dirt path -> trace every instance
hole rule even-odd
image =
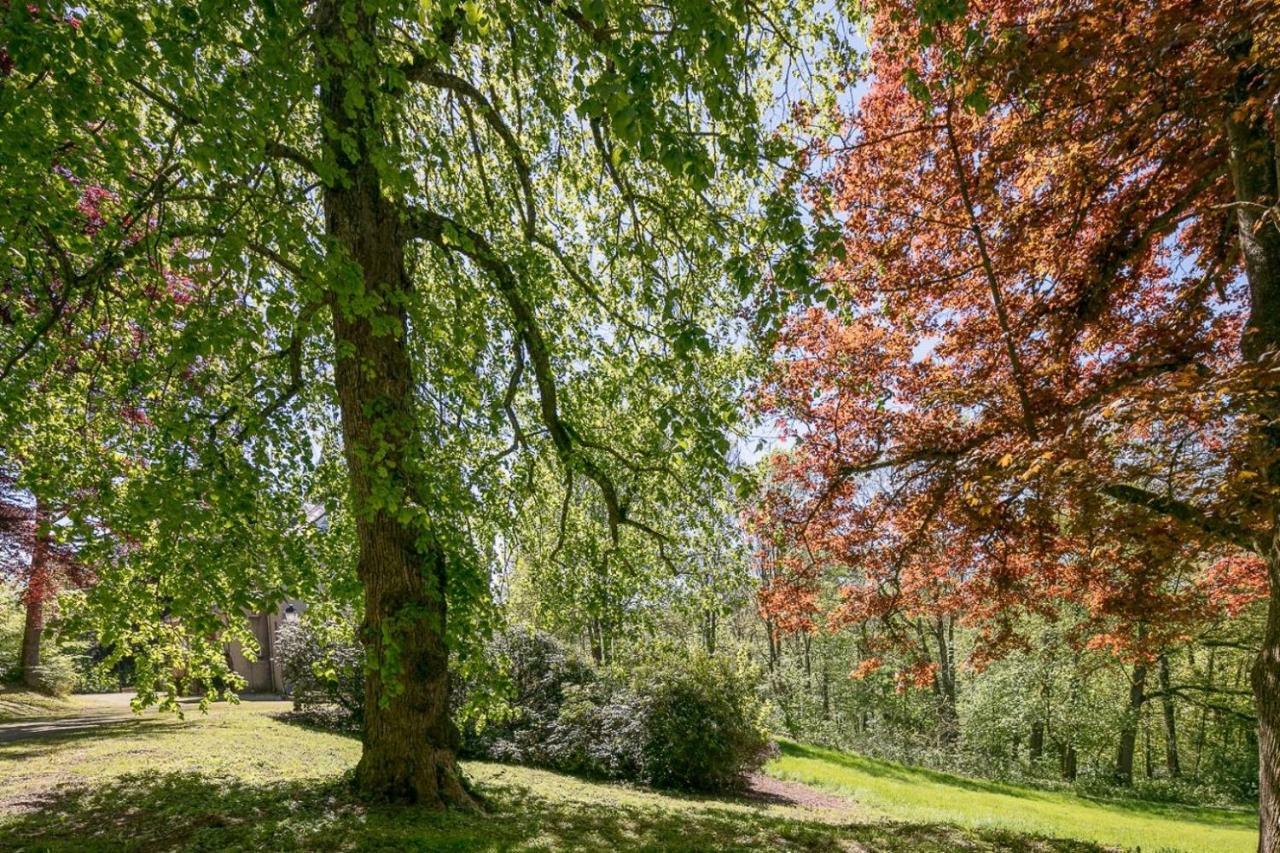
[[[802,783],[780,780],[762,773],[755,773],[750,777],[748,790],[750,798],[772,803],[815,809],[848,809],[853,805],[851,801],[839,796],[818,790]]]
[[[48,715],[0,723],[0,744],[43,738],[80,735],[101,727],[156,719],[161,714],[153,709],[138,714],[131,710],[132,693],[75,695],[69,708],[52,712]],[[220,703],[211,707],[210,713],[224,713],[231,708],[256,713],[276,713],[291,710],[292,704],[273,695],[267,696],[242,696],[238,707]],[[183,707],[197,713],[198,698],[180,699]]]

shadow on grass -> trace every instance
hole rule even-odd
[[[62,719],[57,718],[9,723],[0,726],[0,762],[20,761],[56,751],[70,742],[88,739],[98,740],[134,736],[175,725],[174,719],[166,717],[110,717],[100,718],[80,716]]]
[[[0,817],[0,849],[69,851],[144,850],[316,850],[516,851],[525,850],[600,851],[864,850],[869,851],[1012,851],[1016,853],[1093,853],[1100,848],[1077,842],[1035,839],[998,832],[970,832],[952,827],[880,823],[837,826],[713,806],[675,809],[612,802],[597,804],[551,800],[524,786],[495,784],[484,786],[491,813],[480,815],[359,804],[343,783],[288,783],[254,786],[187,773],[127,776],[90,789],[64,791],[41,800],[18,803],[18,812]]]
[[[975,779],[923,768],[918,768],[783,740],[779,745],[784,756],[823,761],[879,778],[886,778],[910,784],[923,782],[970,791],[1052,802],[1076,801],[1080,804],[1124,814],[1139,814],[1163,819],[1185,821],[1217,827],[1250,829],[1256,826],[1257,816],[1252,811],[1195,806],[1135,799],[1107,799],[1081,796],[1070,792],[1046,791],[1024,786]]]

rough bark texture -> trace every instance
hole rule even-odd
[[[1260,834],[1259,853],[1273,853],[1280,848],[1280,601],[1277,596],[1277,590],[1280,586],[1280,542],[1274,542],[1269,561],[1272,590],[1263,645],[1252,671],[1252,685],[1257,705],[1258,725]]]
[[[1117,750],[1116,775],[1120,782],[1127,785],[1132,783],[1137,734],[1137,726],[1142,707],[1145,701],[1145,690],[1147,674],[1147,664],[1140,662],[1135,665],[1131,676],[1129,700]]]
[[[1247,108],[1251,94],[1265,74],[1275,72],[1244,61],[1225,119],[1239,239],[1249,292],[1251,310],[1241,348],[1246,361],[1261,367],[1271,365],[1280,349],[1280,230],[1274,218],[1280,187],[1280,166],[1276,138],[1280,117],[1273,105],[1267,112]],[[1252,671],[1252,683],[1258,714],[1260,852],[1280,851],[1280,523],[1280,508],[1273,499],[1267,515],[1265,537],[1260,549],[1268,565],[1270,584],[1269,612],[1262,647]],[[1257,473],[1271,489],[1280,488],[1280,390],[1269,372],[1259,371],[1252,413],[1258,420],[1254,440]],[[1240,58],[1251,55],[1251,36],[1238,45]]]
[[[403,304],[410,285],[404,262],[405,235],[398,205],[385,197],[372,155],[383,133],[374,112],[376,86],[374,22],[359,0],[325,0],[316,11],[317,58],[322,80],[321,111],[329,132],[324,142],[338,168],[336,178],[323,195],[327,235],[357,269],[364,297],[358,305],[345,296],[349,288],[334,286],[329,295],[337,360],[334,369],[358,538],[358,575],[366,595],[362,636],[371,668],[366,677],[363,753],[355,774],[358,789],[376,798],[433,806],[474,805],[463,784],[455,756],[457,737],[449,716],[448,655],[446,644],[446,556],[428,534],[398,513],[409,494],[419,426]]]

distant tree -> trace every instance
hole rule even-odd
[[[47,500],[32,495],[19,488],[13,474],[0,470],[0,574],[20,589],[25,616],[19,661],[22,681],[30,687],[40,687],[41,644],[49,611],[61,589],[83,587],[91,581],[93,575],[79,562],[74,547],[55,538],[50,527],[57,523],[62,514],[50,510]]]

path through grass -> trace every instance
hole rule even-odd
[[[1193,853],[1250,853],[1257,848],[1256,813],[1134,801],[1101,801],[1082,798],[1072,794],[976,780],[793,743],[783,743],[781,755],[766,768],[772,775],[844,794],[872,812],[899,821],[952,824],[975,829],[999,829],[1019,833],[1070,838],[1150,851],[1183,851]]]

